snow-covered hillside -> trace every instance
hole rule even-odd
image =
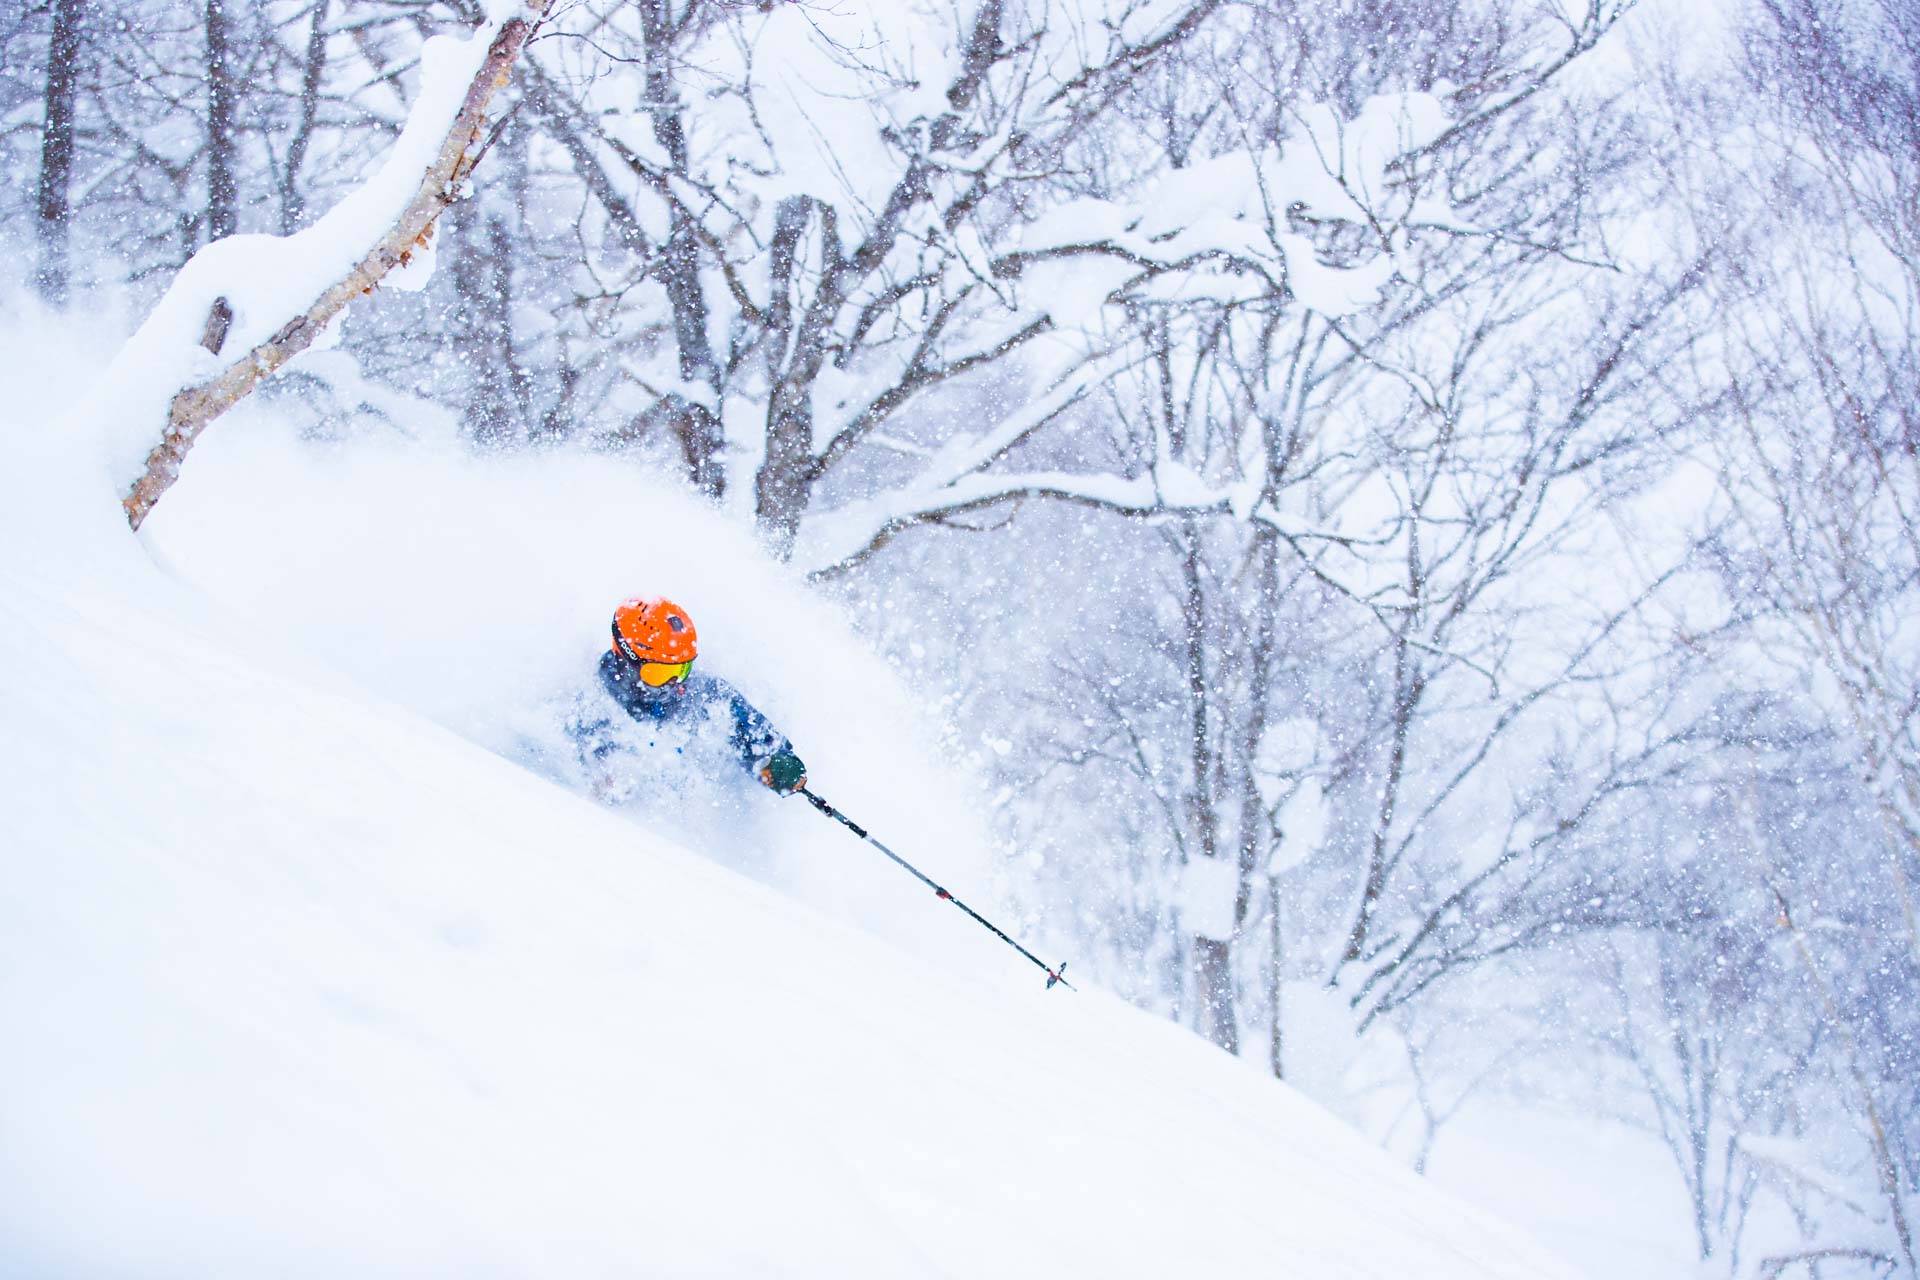
[[[817,786],[969,898],[993,906],[992,860],[967,816],[966,792],[908,724],[910,698],[815,601],[698,512],[667,511],[688,541],[664,556],[644,485],[576,458],[454,463],[429,444],[313,451],[260,413],[220,423],[141,538],[126,531],[87,422],[49,429],[63,348],[20,349],[4,380],[6,448],[19,469],[0,512],[0,797],[6,884],[0,916],[0,1274],[37,1276],[1178,1275],[1545,1280],[1570,1273],[1511,1229],[1420,1182],[1308,1102],[1195,1039],[1095,991],[1045,991],[1039,973],[800,802],[736,796],[737,825],[607,809],[508,758],[603,635],[603,609],[625,589],[687,594],[710,645],[807,750]],[[633,540],[569,541],[626,526]]]

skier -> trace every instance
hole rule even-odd
[[[619,706],[641,726],[675,724],[698,728],[701,723],[717,721],[727,729],[727,744],[742,766],[777,795],[790,795],[806,784],[806,769],[787,738],[730,684],[715,676],[691,672],[698,649],[694,622],[681,606],[659,597],[634,597],[619,604],[612,619],[612,647],[600,658],[600,683]],[[605,717],[575,726],[585,754],[603,768],[594,788],[604,799],[612,788],[608,758],[617,748]]]

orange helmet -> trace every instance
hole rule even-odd
[[[635,597],[622,602],[615,610],[612,624],[613,648],[635,662],[678,664],[692,661],[697,656],[697,636],[691,617],[679,605],[660,597]]]

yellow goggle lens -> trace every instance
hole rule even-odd
[[[679,663],[642,662],[639,667],[640,678],[647,686],[660,687],[685,679],[690,672],[692,660]]]

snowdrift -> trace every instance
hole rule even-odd
[[[548,558],[501,551],[511,536],[538,539],[539,511],[597,510],[604,498],[581,460],[485,464],[486,481],[444,472],[454,490],[506,476],[547,505],[474,522],[409,486],[421,459],[355,451],[331,466],[287,439],[250,453],[241,424],[220,423],[140,540],[127,532],[83,424],[55,434],[35,415],[54,378],[9,376],[7,447],[23,467],[0,514],[0,794],[6,886],[0,905],[0,1274],[42,1276],[1183,1275],[1546,1280],[1571,1273],[1510,1229],[1423,1184],[1311,1104],[1183,1032],[1095,992],[1045,991],[1039,973],[816,814],[764,796],[740,848],[693,851],[501,756],[538,694],[507,692],[513,680],[554,683],[598,645],[604,622],[581,601],[629,589],[648,548],[579,553],[597,568],[529,601],[527,576]],[[808,670],[748,655],[755,624],[798,642],[835,624],[740,541],[661,589],[698,591],[703,631],[736,635],[738,670],[808,751],[820,789],[984,906],[995,900],[961,785],[939,780],[891,729],[903,692],[840,636]],[[440,591],[493,602],[449,613]]]

